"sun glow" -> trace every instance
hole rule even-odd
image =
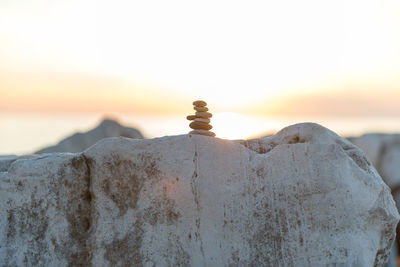
[[[244,139],[254,135],[256,133],[261,133],[268,129],[269,129],[268,125],[263,125],[259,123],[261,122],[253,117],[243,115],[238,113],[228,112],[222,112],[214,115],[211,119],[211,123],[213,127],[212,131],[216,133],[217,137],[225,139]]]

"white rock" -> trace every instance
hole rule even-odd
[[[90,202],[91,194],[89,190],[89,172],[83,156],[79,154],[53,154],[29,159],[19,159],[12,164],[5,176],[0,176],[0,262],[6,266],[68,266],[87,266],[89,262],[89,250],[86,244],[88,237],[88,231],[91,221],[91,209]]]
[[[143,137],[141,133],[137,130],[132,128],[122,126],[117,122],[113,120],[106,119],[101,122],[97,127],[85,133],[77,133],[59,142],[57,145],[45,148],[38,151],[35,153],[43,153],[66,152],[81,152],[94,144],[100,140],[104,138],[113,137],[126,137],[138,139],[142,139]]]
[[[50,154],[46,157],[15,161],[0,181],[0,261],[8,265],[38,265],[147,266],[224,266],[233,265],[250,266],[382,266],[388,256],[399,217],[389,190],[359,149],[330,131],[316,124],[302,124],[287,127],[274,136],[242,143],[197,135],[185,135],[146,140],[119,138],[104,139],[84,152],[77,154]]]

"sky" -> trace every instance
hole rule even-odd
[[[0,117],[10,113],[77,114],[84,113],[101,114],[172,115],[181,116],[191,111],[191,101],[198,99],[205,99],[213,112],[235,114],[242,116],[323,116],[396,117],[400,116],[400,17],[400,0],[348,0],[326,1],[319,0],[287,1],[197,1],[51,0],[6,0],[0,3]]]

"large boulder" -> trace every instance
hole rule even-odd
[[[387,259],[395,234],[395,229],[399,216],[388,188],[359,149],[327,129],[315,124],[300,124],[285,128],[275,136],[254,140],[239,142],[196,135],[184,135],[145,140],[121,138],[104,139],[83,153],[69,154],[50,154],[32,159],[19,159],[13,162],[7,172],[0,173],[0,261],[7,265],[177,266],[253,266],[382,266]]]
[[[105,138],[114,137],[125,137],[137,139],[142,139],[143,135],[137,130],[133,128],[126,127],[121,125],[116,121],[108,119],[104,119],[96,128],[84,133],[76,133],[69,137],[59,142],[57,145],[44,148],[36,152],[38,154],[44,153],[65,152],[81,152],[93,145],[100,140]]]

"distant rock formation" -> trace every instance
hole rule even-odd
[[[109,138],[101,141],[82,153],[68,154],[47,154],[31,159],[19,159],[13,162],[6,172],[0,172],[0,262],[8,266],[36,265],[53,266],[253,266],[382,266],[387,259],[395,234],[395,229],[399,216],[389,189],[360,150],[349,142],[317,124],[301,124],[288,127],[271,137],[239,142],[198,135],[185,135],[148,139]]]
[[[12,163],[18,159],[30,159],[39,157],[39,155],[25,155],[21,156],[11,155],[0,155],[0,172],[7,172]]]
[[[361,149],[362,149],[367,156],[369,158],[384,180],[392,190],[398,207],[400,210],[400,134],[367,134],[362,136],[350,138],[348,139]]]
[[[385,182],[390,187],[398,210],[400,210],[400,134],[386,134],[371,133],[356,137],[347,138],[353,143],[361,149],[371,161]],[[399,254],[400,242],[399,235],[400,237],[400,227],[397,227],[397,247],[393,248],[394,257],[391,257],[391,263],[386,266],[396,266],[395,260]]]
[[[11,155],[0,155],[0,172],[6,172],[13,161],[15,161],[18,157],[19,156]]]
[[[105,119],[95,128],[85,133],[77,133],[61,141],[56,145],[42,149],[36,152],[38,154],[44,153],[65,152],[81,152],[93,145],[100,140],[105,138],[112,137],[125,137],[138,139],[142,139],[143,135],[137,130],[133,128],[125,127],[121,125],[116,121],[108,119]]]

